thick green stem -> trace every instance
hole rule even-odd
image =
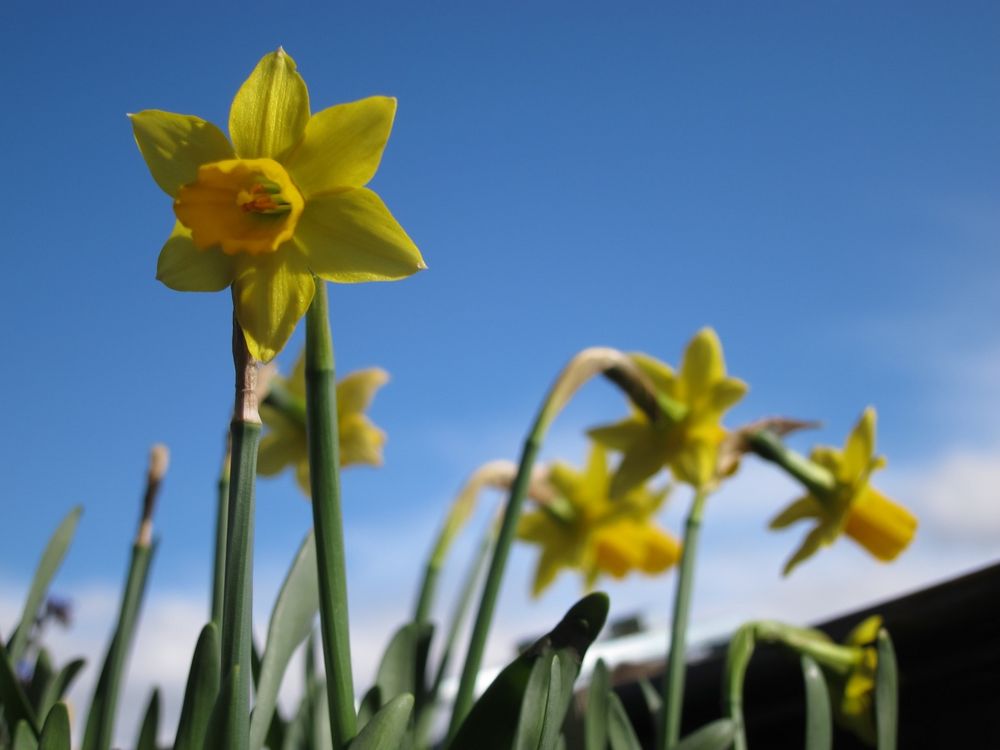
[[[766,429],[747,436],[747,442],[751,450],[759,456],[778,465],[799,482],[816,498],[825,498],[835,490],[836,481],[830,471],[786,446],[777,435]]]
[[[242,330],[234,316],[233,349],[236,379],[234,416],[231,425],[231,460],[225,558],[225,575],[221,640],[221,663],[224,682],[232,674],[238,678],[225,709],[225,726],[232,728],[233,736],[227,736],[227,747],[239,750],[248,747],[252,646],[252,586],[255,486],[256,467],[261,428],[256,396],[256,363],[249,353]]]
[[[664,750],[672,749],[679,742],[686,666],[686,637],[697,547],[704,505],[708,495],[707,489],[697,489],[686,521],[681,562],[677,578],[667,665],[667,674],[663,686],[663,702],[661,718],[661,737],[658,746]]]
[[[217,483],[217,499],[216,532],[214,550],[211,613],[211,619],[221,633],[222,622],[225,580],[225,567],[228,523],[228,509],[230,485],[231,459],[231,437],[227,433],[226,444],[226,452],[220,469],[220,473]]]
[[[320,623],[327,680],[327,696],[334,750],[342,749],[356,735],[356,719],[350,649],[346,570],[339,476],[339,455],[334,358],[328,315],[325,281],[315,278],[316,292],[306,316],[306,356],[307,432],[320,598]]]
[[[524,444],[518,470],[504,514],[485,583],[455,701],[449,729],[449,740],[453,738],[473,703],[475,683],[481,664],[487,638],[508,556],[515,536],[521,509],[530,483],[533,466],[549,421],[548,399]]]

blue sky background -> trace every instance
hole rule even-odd
[[[0,629],[7,632],[44,540],[70,506],[82,502],[87,510],[55,592],[77,598],[80,631],[103,643],[136,520],[148,445],[166,441],[174,457],[155,522],[161,540],[144,628],[174,634],[182,673],[206,605],[217,473],[231,398],[229,295],[177,294],[154,281],[156,255],[173,222],[169,199],[153,183],[133,141],[125,113],[152,107],[202,116],[225,127],[230,100],[259,57],[281,44],[297,61],[316,109],[375,93],[400,98],[395,128],[374,186],[422,250],[430,270],[400,283],[330,288],[331,315],[340,372],[377,364],[393,374],[371,414],[390,436],[383,470],[354,469],[344,477],[352,604],[361,650],[373,650],[407,611],[417,567],[446,503],[472,468],[491,458],[513,458],[544,390],[571,354],[593,344],[645,350],[674,363],[696,329],[712,324],[722,337],[730,371],[752,385],[730,424],[776,413],[821,419],[825,427],[795,443],[839,442],[867,403],[880,410],[879,448],[891,458],[879,484],[919,513],[924,523],[913,549],[887,569],[843,541],[781,583],[777,573],[800,534],[769,535],[763,525],[796,491],[779,476],[753,465],[711,506],[695,615],[723,620],[758,614],[820,617],[994,560],[999,522],[1000,405],[1000,252],[1000,8],[994,3],[906,3],[633,4],[616,8],[595,3],[289,5],[184,3],[12,5],[2,25],[5,167],[0,193],[4,226],[5,429],[0,434],[0,466],[9,520],[0,559]],[[289,476],[259,483],[257,554],[260,622],[311,515]],[[541,603],[526,602],[533,552],[518,550],[506,586],[495,656],[537,615],[539,629],[578,594],[578,581],[563,579]],[[580,429],[618,417],[622,400],[602,383],[589,386],[555,427],[545,455],[579,462],[587,451]],[[673,581],[664,579],[611,586],[613,600],[663,620]],[[686,497],[679,494],[664,521],[678,531]],[[158,674],[140,646],[132,673]],[[288,370],[301,345],[301,331],[278,361]]]

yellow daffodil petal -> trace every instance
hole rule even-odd
[[[597,569],[609,574],[618,579],[624,578],[629,571],[640,566],[642,559],[642,543],[634,525],[627,522],[620,522],[604,528],[594,534],[593,541]]]
[[[300,488],[307,497],[311,497],[311,484],[308,460],[301,460],[295,465],[295,470],[296,481]]]
[[[241,158],[278,158],[298,143],[304,132],[310,116],[308,91],[304,81],[298,73],[293,59],[280,48],[275,52],[264,56],[238,91],[232,103],[229,120],[229,129],[236,152]]]
[[[875,429],[876,415],[874,409],[867,407],[845,442],[841,472],[842,481],[848,482],[867,475],[875,452]]]
[[[341,192],[312,196],[307,203],[295,233],[295,241],[308,259],[310,267],[320,277],[329,281],[343,283],[397,280],[426,267],[418,249],[376,194],[365,187]]]
[[[803,542],[793,555],[786,563],[783,570],[783,575],[787,576],[800,564],[815,554],[826,541],[828,535],[826,530],[822,525],[818,525],[808,533]]]
[[[628,355],[636,364],[650,379],[657,390],[665,392],[669,397],[675,397],[676,374],[668,364],[642,352],[635,352]]]
[[[716,474],[719,440],[714,438],[706,439],[698,437],[690,437],[675,455],[670,465],[673,474],[678,481],[687,483],[696,488],[705,488],[712,481]]]
[[[195,180],[201,164],[233,158],[233,149],[225,135],[214,125],[194,116],[177,114],[158,110],[146,110],[129,116],[137,145],[156,183],[173,198],[181,186]]]
[[[862,494],[850,507],[844,529],[845,533],[860,544],[878,559],[887,562],[893,560],[907,547],[914,537],[918,523],[917,518],[907,509],[869,487]]]
[[[271,360],[286,344],[299,320],[303,317],[311,302],[315,291],[315,283],[304,258],[289,244],[275,252],[253,256],[238,255],[240,268],[234,283],[234,303],[236,316],[245,333],[249,351],[254,358],[264,362]]]
[[[640,567],[643,572],[653,575],[663,572],[679,562],[681,555],[681,543],[671,535],[657,528],[647,527],[645,531],[645,553]]]
[[[350,187],[362,187],[370,181],[378,169],[387,140],[390,134],[396,110],[396,99],[389,97],[377,96],[331,107],[312,116],[306,125],[302,140],[285,161],[298,186],[307,197],[318,193]]]
[[[377,391],[389,381],[389,374],[381,368],[370,368],[352,372],[337,382],[336,389],[337,406],[338,414],[343,415],[362,412],[368,409]]]
[[[664,449],[655,439],[634,445],[633,449],[625,453],[611,481],[610,492],[612,498],[621,498],[631,489],[640,485],[653,476],[662,468],[664,461]]]
[[[845,644],[855,646],[865,646],[874,643],[882,626],[883,618],[879,615],[872,615],[864,620],[852,629],[845,640]]]
[[[804,519],[817,518],[822,518],[822,509],[819,501],[810,496],[805,496],[794,501],[769,522],[769,528],[773,530],[783,529],[792,524]]]
[[[690,404],[708,395],[714,383],[725,376],[725,366],[720,342],[714,330],[710,328],[702,328],[688,344],[683,358],[680,377],[684,387],[686,401]]]
[[[269,430],[261,439],[258,455],[257,471],[260,475],[271,476],[279,473],[287,466],[296,464],[307,453],[307,447],[304,430],[292,424],[284,415],[263,404],[260,410],[263,419]]]
[[[168,287],[178,291],[199,291],[208,292],[219,291],[227,287],[233,282],[236,272],[236,264],[234,258],[225,254],[218,250],[200,250],[193,242],[190,231],[179,222],[176,222],[172,234],[161,250],[158,261],[156,278]]]
[[[340,465],[344,467],[361,464],[379,466],[383,463],[382,451],[386,438],[384,432],[376,427],[368,418],[360,414],[354,413],[343,419],[338,425],[340,446]]]
[[[532,596],[537,597],[553,582],[559,571],[564,565],[563,560],[565,559],[559,550],[549,547],[545,547],[540,554],[532,586]]]
[[[597,503],[606,500],[605,493],[608,485],[609,475],[607,465],[607,455],[605,450],[600,444],[593,444],[581,479],[584,486],[594,498]]]
[[[709,397],[711,409],[714,413],[720,415],[742,399],[748,391],[748,384],[736,378],[725,378],[713,384]]]
[[[519,519],[517,533],[518,538],[524,541],[536,543],[545,543],[553,534],[558,533],[558,529],[554,528],[554,522],[542,512],[532,512],[525,514]]]
[[[646,439],[652,429],[647,420],[636,417],[632,417],[614,424],[590,429],[587,434],[593,441],[613,450],[621,452],[627,451],[634,443]]]

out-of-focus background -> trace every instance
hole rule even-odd
[[[488,459],[513,457],[548,384],[573,352],[595,343],[646,351],[674,363],[697,328],[712,324],[722,337],[730,372],[752,385],[729,425],[776,413],[823,420],[823,427],[793,444],[840,443],[866,404],[879,409],[879,449],[891,458],[877,485],[921,516],[914,546],[892,566],[879,565],[845,538],[782,581],[779,569],[804,532],[768,533],[766,523],[797,491],[774,471],[751,460],[708,508],[693,611],[695,638],[761,615],[812,622],[995,561],[1000,523],[1000,342],[995,323],[1000,312],[1000,5],[889,3],[606,6],[580,3],[291,5],[290,3],[11,4],[1,27],[3,280],[4,420],[0,443],[6,533],[0,551],[0,633],[9,634],[45,539],[72,504],[87,508],[54,594],[72,600],[75,623],[48,634],[59,661],[83,653],[98,661],[115,614],[150,443],[167,442],[174,457],[155,522],[160,544],[128,678],[120,732],[130,739],[150,684],[164,686],[165,725],[173,727],[196,634],[207,617],[215,483],[231,399],[229,295],[175,294],[154,280],[156,256],[173,222],[169,200],[149,178],[124,114],[149,107],[199,115],[225,127],[230,99],[261,55],[283,44],[310,85],[313,110],[377,93],[400,98],[395,128],[374,186],[423,251],[430,270],[400,283],[331,288],[331,314],[340,373],[377,364],[393,374],[371,413],[389,435],[384,469],[351,469],[343,479],[356,677],[365,686],[387,636],[408,614],[421,563],[447,503],[470,471]],[[255,610],[261,638],[275,592],[312,517],[290,475],[258,483]],[[545,630],[581,591],[579,578],[566,574],[538,601],[527,596],[536,551],[518,546],[505,582],[488,658],[503,661],[518,640]],[[582,429],[619,417],[626,407],[609,386],[589,385],[554,427],[543,456],[581,463],[587,451]],[[608,583],[615,618],[640,612],[653,626],[666,620],[673,578]],[[449,593],[500,497],[489,494],[443,581]],[[688,497],[678,491],[662,520],[678,534]],[[278,361],[287,372],[302,345],[299,333]],[[96,675],[91,668],[73,695],[83,702]]]

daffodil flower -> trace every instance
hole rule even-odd
[[[798,565],[844,533],[853,539],[879,560],[887,562],[896,558],[911,542],[917,527],[917,519],[911,512],[869,485],[870,475],[887,465],[884,457],[875,455],[876,412],[870,406],[864,412],[848,437],[842,450],[825,446],[816,447],[810,455],[811,461],[826,471],[832,479],[826,487],[812,482],[809,494],[794,501],[770,522],[771,529],[782,529],[802,519],[815,519],[817,523],[783,569],[786,575]]]
[[[541,548],[533,586],[533,595],[537,596],[548,587],[563,567],[582,571],[586,588],[591,588],[602,573],[620,579],[635,569],[651,575],[663,572],[676,563],[680,556],[680,545],[676,539],[655,525],[653,518],[667,497],[667,489],[654,491],[645,487],[634,488],[618,500],[612,500],[609,491],[610,479],[605,448],[594,444],[586,467],[582,473],[563,463],[556,463],[550,468],[547,480],[552,490],[550,500],[538,503],[540,508],[521,517],[517,537]]]
[[[698,332],[687,346],[679,373],[675,373],[669,365],[645,354],[632,354],[633,360],[649,377],[656,388],[660,402],[665,408],[664,418],[653,423],[643,411],[635,409],[632,416],[616,424],[595,428],[588,433],[595,441],[624,454],[612,484],[612,493],[616,497],[641,484],[665,467],[669,467],[676,479],[704,489],[716,479],[718,451],[727,433],[720,423],[724,413],[744,396],[748,388],[743,381],[727,376],[721,345],[714,330],[706,328]]]
[[[300,357],[288,379],[276,378],[271,386],[272,392],[281,398],[264,398],[260,408],[261,417],[267,430],[261,440],[258,457],[258,473],[265,476],[276,475],[289,466],[294,467],[298,484],[305,494],[310,495],[310,483],[306,426],[304,357]],[[337,420],[341,467],[362,464],[380,466],[383,460],[382,450],[386,439],[385,433],[373,424],[365,414],[377,390],[389,380],[388,373],[378,367],[351,372],[336,384]]]
[[[425,267],[421,254],[375,192],[365,187],[377,170],[394,119],[396,100],[377,96],[311,113],[308,92],[292,58],[281,49],[264,57],[234,97],[229,118],[230,142],[217,127],[197,117],[150,109],[131,116],[135,139],[156,183],[171,197],[177,222],[158,259],[157,279],[178,291],[220,291],[232,285],[236,317],[243,330],[251,356],[267,362],[283,348],[314,295],[314,274],[328,281],[345,283],[401,279]]]

